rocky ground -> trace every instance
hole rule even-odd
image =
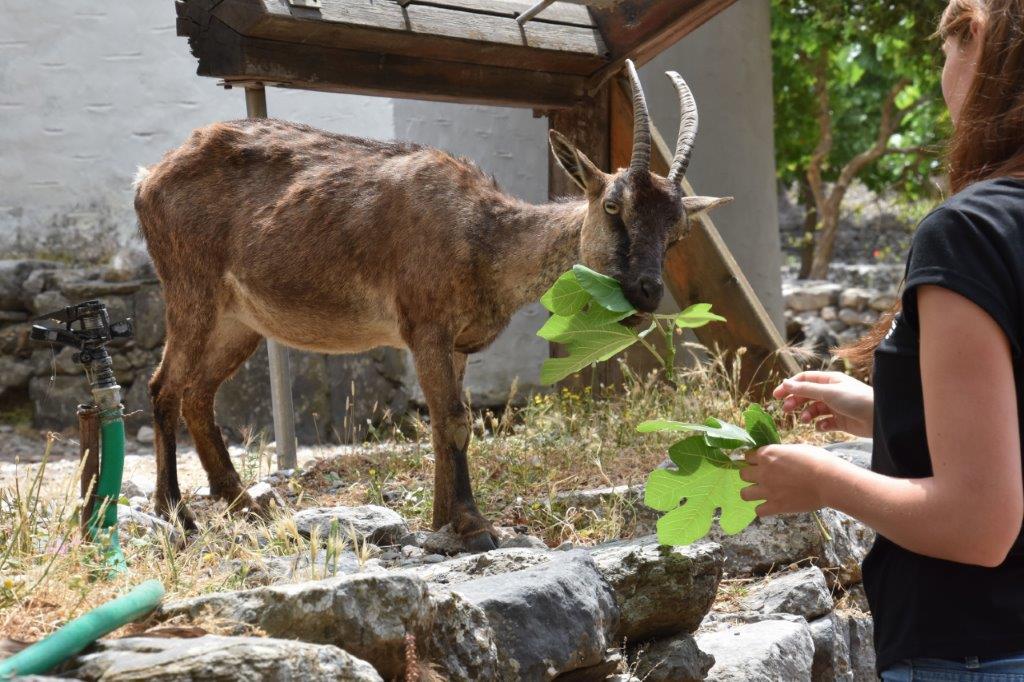
[[[873,538],[869,530],[838,512],[780,517],[758,521],[737,536],[725,536],[716,529],[706,540],[681,548],[659,547],[651,534],[656,515],[639,505],[624,505],[636,515],[637,537],[584,548],[567,541],[554,548],[514,527],[503,527],[501,549],[483,554],[467,554],[447,528],[437,532],[415,531],[396,511],[376,505],[312,507],[301,505],[291,484],[302,472],[278,472],[262,477],[253,492],[279,505],[285,520],[310,542],[308,551],[293,556],[255,557],[244,569],[249,578],[245,589],[216,589],[194,597],[168,599],[148,622],[122,637],[102,641],[61,668],[60,678],[86,680],[501,680],[736,681],[865,680],[874,679],[870,619],[860,583],[859,563]],[[120,520],[124,539],[165,534],[172,545],[178,530],[150,515],[151,470],[138,455],[130,456]],[[636,485],[576,492],[562,502],[600,511],[609,495],[633,502],[643,493]],[[869,441],[832,445],[835,454],[867,466]],[[345,458],[352,454],[306,451],[301,457]],[[198,485],[192,506],[202,505],[203,491]],[[193,485],[193,471],[185,470],[185,486]]]

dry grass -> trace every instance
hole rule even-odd
[[[553,546],[567,539],[581,545],[631,535],[629,503],[613,496],[602,510],[579,509],[559,503],[559,492],[643,482],[650,471],[664,459],[668,437],[636,434],[635,424],[655,416],[697,421],[711,415],[737,423],[747,402],[735,389],[737,376],[720,359],[683,370],[678,388],[672,389],[654,377],[628,378],[624,390],[575,393],[568,391],[531,396],[524,406],[506,409],[500,416],[486,411],[477,414],[470,458],[478,505],[500,525],[521,525]],[[202,530],[185,545],[175,546],[166,535],[150,531],[121,537],[130,572],[110,581],[103,578],[101,559],[92,546],[79,540],[77,482],[73,476],[47,477],[44,463],[24,469],[12,486],[0,488],[0,638],[35,640],[70,619],[149,578],[161,579],[171,598],[258,585],[267,580],[261,569],[269,557],[286,557],[297,566],[299,557],[315,558],[326,542],[328,557],[352,549],[364,561],[371,551],[342,532],[328,538],[304,538],[286,513],[266,521],[251,521],[228,515],[223,505],[191,500]],[[415,528],[429,526],[432,497],[433,461],[426,423],[415,421],[411,435],[392,434],[392,439],[345,456],[318,461],[280,487],[292,506],[381,503],[403,514]],[[820,442],[828,437],[780,419],[785,440]],[[266,457],[263,445],[252,446],[253,461],[242,472],[256,478]],[[325,578],[323,559],[311,561],[299,578]],[[215,633],[218,623],[202,625]]]

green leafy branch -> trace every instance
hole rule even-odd
[[[758,404],[752,404],[743,413],[745,428],[710,417],[702,424],[685,423],[666,420],[645,421],[638,426],[639,433],[668,432],[694,433],[670,446],[668,455],[678,470],[658,469],[650,474],[645,488],[645,505],[665,513],[657,524],[658,541],[665,545],[685,545],[700,539],[710,531],[715,512],[720,509],[719,524],[726,534],[736,534],[753,522],[759,502],[742,500],[739,492],[750,484],[740,478],[739,472],[748,463],[730,456],[731,451],[752,449],[780,442],[779,434],[771,417]]]
[[[607,360],[638,342],[655,356],[669,381],[675,382],[675,347],[673,335],[677,329],[697,328],[713,321],[726,321],[722,317],[711,312],[711,304],[697,303],[676,314],[652,314],[650,326],[639,332],[620,322],[638,313],[624,296],[619,281],[577,264],[561,276],[541,298],[541,303],[552,315],[536,335],[548,341],[565,345],[568,352],[566,357],[546,359],[541,368],[541,384],[554,383],[595,363]],[[664,337],[666,350],[664,356],[646,338],[653,332],[657,332]]]

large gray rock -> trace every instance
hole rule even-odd
[[[155,285],[145,285],[135,292],[133,299],[134,316],[133,320],[135,344],[142,349],[153,349],[162,344],[165,337],[165,304],[161,289]]]
[[[713,603],[722,573],[723,555],[721,548],[714,543],[702,542],[683,547],[659,546],[653,535],[637,540],[609,543],[590,550],[600,572],[613,588],[620,613],[620,626],[616,637],[633,642],[695,631]]]
[[[836,613],[830,613],[823,617],[812,621],[809,625],[814,645],[814,659],[812,669],[812,681],[817,682],[852,682],[853,678],[850,662],[849,639],[849,629],[846,617]]]
[[[824,615],[834,608],[834,602],[823,572],[816,565],[788,573],[772,574],[766,581],[751,586],[746,596],[741,599],[741,608],[766,614],[779,613],[787,613],[802,616],[809,621]]]
[[[406,522],[399,514],[387,508],[375,505],[365,505],[353,507],[317,507],[300,510],[293,515],[293,519],[300,533],[309,537],[315,530],[320,539],[325,541],[334,529],[341,537],[348,538],[351,528],[360,537],[373,544],[384,545],[396,544],[397,540],[410,532]]]
[[[78,404],[86,402],[89,396],[88,384],[83,377],[58,375],[51,377],[34,377],[29,382],[28,392],[33,408],[33,423],[35,427],[61,430],[69,428],[77,424],[76,412]]]
[[[29,361],[6,355],[0,356],[0,389],[9,388],[26,388],[33,373],[33,364]]]
[[[699,648],[714,657],[715,663],[706,679],[717,682],[810,682],[814,653],[814,643],[808,626],[804,621],[778,620],[765,620],[757,622],[728,626],[718,630],[700,633],[695,637]]]
[[[64,267],[60,263],[42,260],[21,259],[13,260],[5,259],[0,261],[0,309],[7,310],[22,310],[24,305],[23,288],[26,280],[31,276],[34,271],[49,271]]]
[[[820,565],[835,567],[835,577],[830,572],[829,579],[835,578],[844,585],[860,582],[862,561],[874,540],[874,531],[842,512],[827,508],[819,511],[821,522],[831,539],[826,539],[818,522],[811,513],[791,514],[759,518],[737,535],[726,535],[716,523],[707,538],[722,545],[725,555],[724,572],[731,576],[761,575],[775,567],[784,566],[812,558]]]
[[[824,449],[839,457],[860,467],[866,469],[871,469],[871,458],[873,443],[872,439],[860,438],[852,440],[824,445]]]
[[[647,682],[700,682],[705,679],[710,669],[715,663],[714,657],[701,650],[692,636],[684,635],[662,640],[638,648],[633,656],[636,665],[635,670],[639,678]]]
[[[839,295],[843,288],[841,285],[825,281],[809,280],[799,280],[791,282],[783,284],[783,295],[786,308],[798,312],[818,310],[828,305],[834,305],[838,303]]]
[[[409,406],[410,396],[403,382],[403,378],[407,372],[406,362],[407,352],[393,348],[379,348],[364,353],[349,355],[334,355],[326,357],[327,380],[330,387],[329,401],[332,427],[342,442],[358,442],[364,440],[372,427],[387,419],[395,420],[405,414]]]
[[[247,626],[256,626],[270,636],[338,646],[353,654],[370,662],[387,679],[403,674],[405,663],[405,637],[408,632],[424,639],[433,623],[433,612],[424,582],[412,576],[375,572],[302,583],[256,588],[251,590],[210,594],[170,603],[159,609],[158,618],[164,620],[178,616],[186,618],[211,617],[238,624],[238,633],[243,633]]]
[[[434,614],[434,623],[426,637],[427,656],[433,666],[444,673],[444,679],[450,682],[475,682],[479,680],[515,680],[514,668],[509,660],[500,658],[495,635],[482,608],[471,603],[464,597],[456,593],[445,590],[433,589],[429,595]]]
[[[849,633],[849,653],[854,682],[875,682],[877,675],[875,670],[876,660],[873,642],[873,622],[870,615],[857,612],[849,612],[845,614]]]
[[[354,682],[382,682],[382,678],[372,666],[335,646],[311,644],[279,639],[252,637],[227,637],[208,635],[202,637],[185,639],[142,637],[107,640],[98,643],[96,651],[80,656],[71,663],[68,674],[89,682],[213,682],[268,680],[314,680],[328,682],[343,680]]]
[[[523,548],[508,548],[470,555],[462,556],[434,564],[427,564],[402,570],[434,584],[441,585],[455,585],[483,577],[511,573],[551,562],[554,559],[559,559],[562,555],[543,550]]]
[[[549,504],[560,509],[578,508],[593,512],[600,519],[613,511],[626,528],[632,527],[634,536],[646,535],[654,532],[660,513],[643,504],[644,484],[634,484],[559,493]]]
[[[612,590],[602,577],[591,557],[584,551],[562,552],[558,561],[516,572],[480,578],[455,585],[452,590],[483,610],[494,632],[500,659],[513,662],[515,679],[527,681],[552,679],[560,673],[601,664],[607,648],[613,646],[618,624],[618,610]]]

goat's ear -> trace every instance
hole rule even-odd
[[[685,212],[685,217],[678,224],[674,235],[670,241],[673,242],[689,234],[692,224],[711,210],[717,207],[732,202],[734,197],[725,197],[721,198],[701,196],[684,196],[682,202]]]
[[[686,196],[682,198],[682,203],[687,215],[688,219],[692,221],[707,213],[713,209],[733,201],[733,197]]]
[[[550,144],[554,155],[559,164],[576,184],[585,192],[589,194],[599,190],[603,185],[604,174],[581,152],[564,136],[552,129],[549,133]]]

